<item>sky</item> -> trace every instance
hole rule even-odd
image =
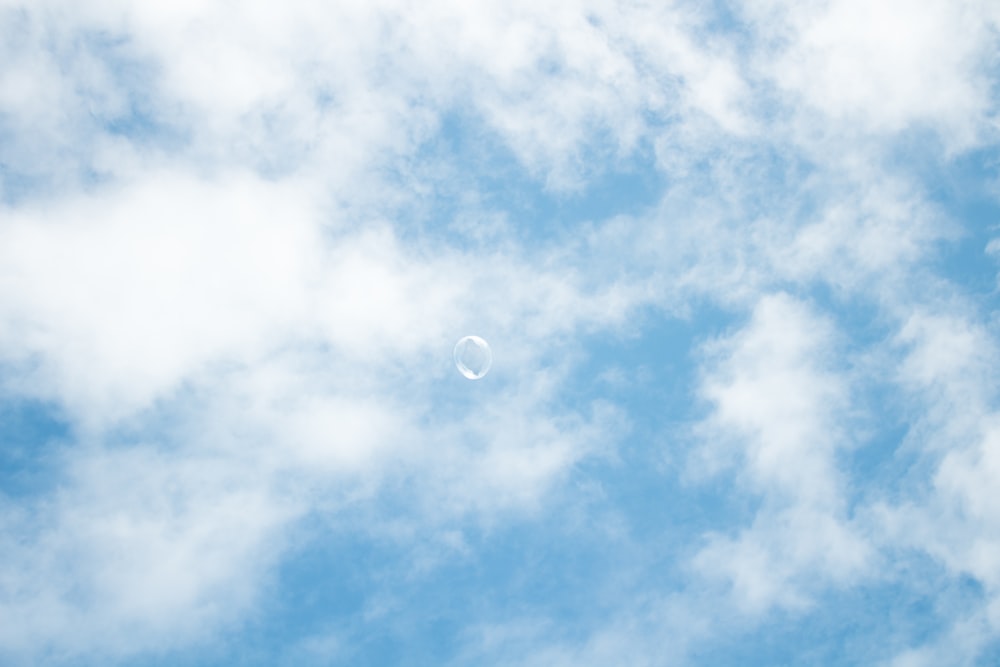
[[[980,666],[1000,664],[1000,4],[990,0],[521,1],[339,0],[127,2],[123,0],[0,0],[0,665],[23,666],[417,666],[658,667],[772,665]],[[467,334],[489,341],[493,363],[486,377],[470,381],[454,367],[453,346]]]

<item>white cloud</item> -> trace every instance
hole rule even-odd
[[[193,3],[169,9],[106,2],[80,7],[52,1],[19,14],[31,29],[19,53],[42,54],[41,59],[10,66],[10,80],[43,82],[36,95],[27,90],[8,108],[16,122],[37,127],[32,135],[57,150],[38,169],[62,171],[56,160],[71,155],[85,167],[95,158],[93,142],[82,152],[76,138],[82,131],[96,134],[95,144],[104,144],[101,124],[128,115],[130,101],[181,138],[170,147],[209,164],[233,160],[280,172],[309,165],[319,178],[342,187],[355,198],[371,184],[361,175],[392,157],[406,156],[434,130],[441,112],[456,109],[475,115],[529,167],[556,189],[580,187],[587,177],[606,171],[602,163],[629,155],[649,132],[648,119],[684,124],[688,116],[707,119],[726,132],[743,133],[749,125],[743,107],[747,91],[734,55],[717,42],[703,44],[699,33],[706,17],[674,7],[655,8],[597,1],[582,4],[492,3],[466,7],[445,2],[424,4],[418,13],[399,2],[318,4],[301,0],[275,8],[267,3],[245,3],[235,15],[222,3]],[[62,61],[91,62],[92,82],[80,89],[80,71],[64,71]],[[50,50],[49,34],[59,43],[75,41],[81,44],[73,54]],[[122,79],[121,69],[141,70],[142,76]],[[106,43],[80,39],[87,35],[106,35]],[[26,153],[18,166],[39,160]]]
[[[229,624],[253,607],[269,568],[280,553],[278,537],[289,516],[297,511],[294,505],[271,495],[254,467],[212,457],[179,457],[147,446],[118,450],[93,450],[68,454],[68,480],[57,495],[14,511],[5,506],[3,540],[0,654],[26,664],[52,656],[99,654],[118,658],[140,651],[208,640],[220,624]]]
[[[899,317],[925,296],[913,270],[950,231],[906,173],[894,173],[880,142],[929,126],[952,151],[989,139],[992,101],[987,69],[998,15],[987,3],[756,3],[735,18],[748,33],[716,32],[707,8],[593,1],[581,3],[319,2],[179,3],[66,2],[2,3],[10,22],[0,54],[0,101],[5,206],[0,223],[0,360],[4,393],[48,400],[67,416],[75,442],[65,461],[66,485],[26,510],[4,509],[7,539],[0,562],[0,643],[15,653],[132,653],[198,641],[249,613],[296,517],[375,499],[383,488],[403,489],[417,520],[446,533],[451,521],[535,513],[577,462],[609,453],[628,425],[620,410],[598,402],[573,410],[561,402],[581,331],[628,328],[637,305],[684,313],[701,299],[754,310],[750,323],[708,347],[701,396],[713,407],[699,430],[701,472],[730,472],[761,507],[752,523],[734,535],[710,534],[693,567],[723,583],[746,610],[803,606],[824,586],[853,582],[870,572],[873,549],[847,511],[838,455],[852,446],[850,375],[834,358],[842,349],[832,322],[795,297],[776,293],[826,283]],[[898,343],[910,346],[899,380],[928,406],[926,450],[935,452],[934,499],[925,506],[890,509],[885,524],[914,527],[910,543],[994,588],[998,508],[989,492],[996,478],[992,332],[920,310],[902,328]],[[484,206],[473,174],[457,186],[443,181],[467,167],[426,149],[450,113],[460,115],[488,151],[509,151],[544,188],[573,191],[629,158],[652,159],[669,180],[658,208],[530,245],[504,211]],[[555,642],[532,658],[547,664],[649,663],[655,647],[629,643],[657,626],[658,617],[623,612],[618,623],[579,644]],[[476,387],[450,384],[449,346],[467,332],[493,341],[496,368]],[[467,188],[451,229],[477,245],[456,248],[407,226],[444,191]],[[303,656],[338,653],[339,635],[302,644]]]
[[[236,177],[206,185],[176,173],[154,173],[94,197],[77,197],[55,205],[14,211],[0,232],[0,245],[3,355],[7,361],[30,371],[37,395],[60,400],[83,421],[127,415],[177,386],[185,377],[219,358],[240,359],[269,349],[288,336],[309,306],[302,288],[319,259],[313,252],[320,238],[300,187],[267,184],[254,178]]]
[[[905,350],[905,356],[899,368],[897,380],[907,390],[923,398],[927,404],[925,423],[931,423],[955,437],[965,438],[981,429],[983,419],[988,416],[996,399],[998,386],[992,370],[996,366],[998,355],[994,334],[976,320],[959,301],[953,305],[946,303],[914,310],[903,322],[895,342]]]
[[[989,82],[990,54],[994,28],[982,3],[941,1],[864,3],[856,0],[837,0],[833,2],[790,3],[779,1],[752,4],[746,12],[764,43],[772,45],[757,62],[757,68],[796,101],[801,101],[836,125],[838,130],[857,128],[876,133],[891,133],[925,125],[937,131],[952,148],[975,142],[986,129],[991,102]]]
[[[736,602],[749,611],[765,611],[773,606],[798,607],[807,604],[811,590],[827,582],[842,583],[854,580],[868,569],[872,553],[868,544],[847,519],[843,479],[836,462],[837,451],[853,445],[845,420],[851,406],[846,379],[833,365],[837,342],[831,324],[789,296],[780,294],[761,298],[747,327],[709,346],[710,365],[702,384],[702,395],[713,405],[711,414],[697,427],[702,444],[691,459],[696,476],[735,468],[735,478],[762,501],[753,524],[734,537],[710,534],[706,545],[694,558],[693,567],[703,575],[729,581]]]
[[[893,301],[906,292],[914,267],[932,253],[936,243],[953,235],[952,225],[921,195],[915,185],[892,181],[891,177],[869,170],[854,184],[845,188],[850,194],[842,198],[834,194],[818,214],[818,219],[806,221],[796,227],[788,243],[773,250],[775,270],[781,275],[806,282],[821,281],[849,292],[876,292],[887,301]]]

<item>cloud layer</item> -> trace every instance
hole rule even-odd
[[[842,622],[851,597],[896,588],[930,610],[880,624],[891,641],[827,639],[829,659],[900,665],[988,662],[1000,637],[997,360],[996,287],[996,61],[1000,14],[988,2],[716,4],[603,2],[509,3],[227,3],[5,2],[0,14],[0,404],[9,424],[0,490],[0,658],[16,664],[288,664],[691,664],[800,659],[806,650],[789,639],[776,659],[760,643],[768,628]],[[470,332],[492,341],[495,365],[485,380],[469,384],[450,367],[451,345]],[[912,630],[924,621],[945,629],[930,635]],[[643,351],[636,366],[622,360],[629,348]]]

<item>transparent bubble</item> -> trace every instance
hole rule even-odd
[[[457,368],[467,379],[474,380],[484,377],[490,369],[492,362],[492,355],[488,343],[483,339],[477,336],[466,336],[458,341],[454,349],[454,360]]]

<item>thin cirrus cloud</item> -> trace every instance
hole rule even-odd
[[[876,664],[986,664],[1000,641],[996,483],[995,165],[997,13],[989,3],[756,3],[752,6],[620,3],[282,3],[20,3],[0,6],[0,412],[5,442],[0,485],[0,657],[11,664],[714,664],[819,660]],[[489,339],[495,354],[490,376],[469,384],[449,365],[453,342],[469,333]]]

